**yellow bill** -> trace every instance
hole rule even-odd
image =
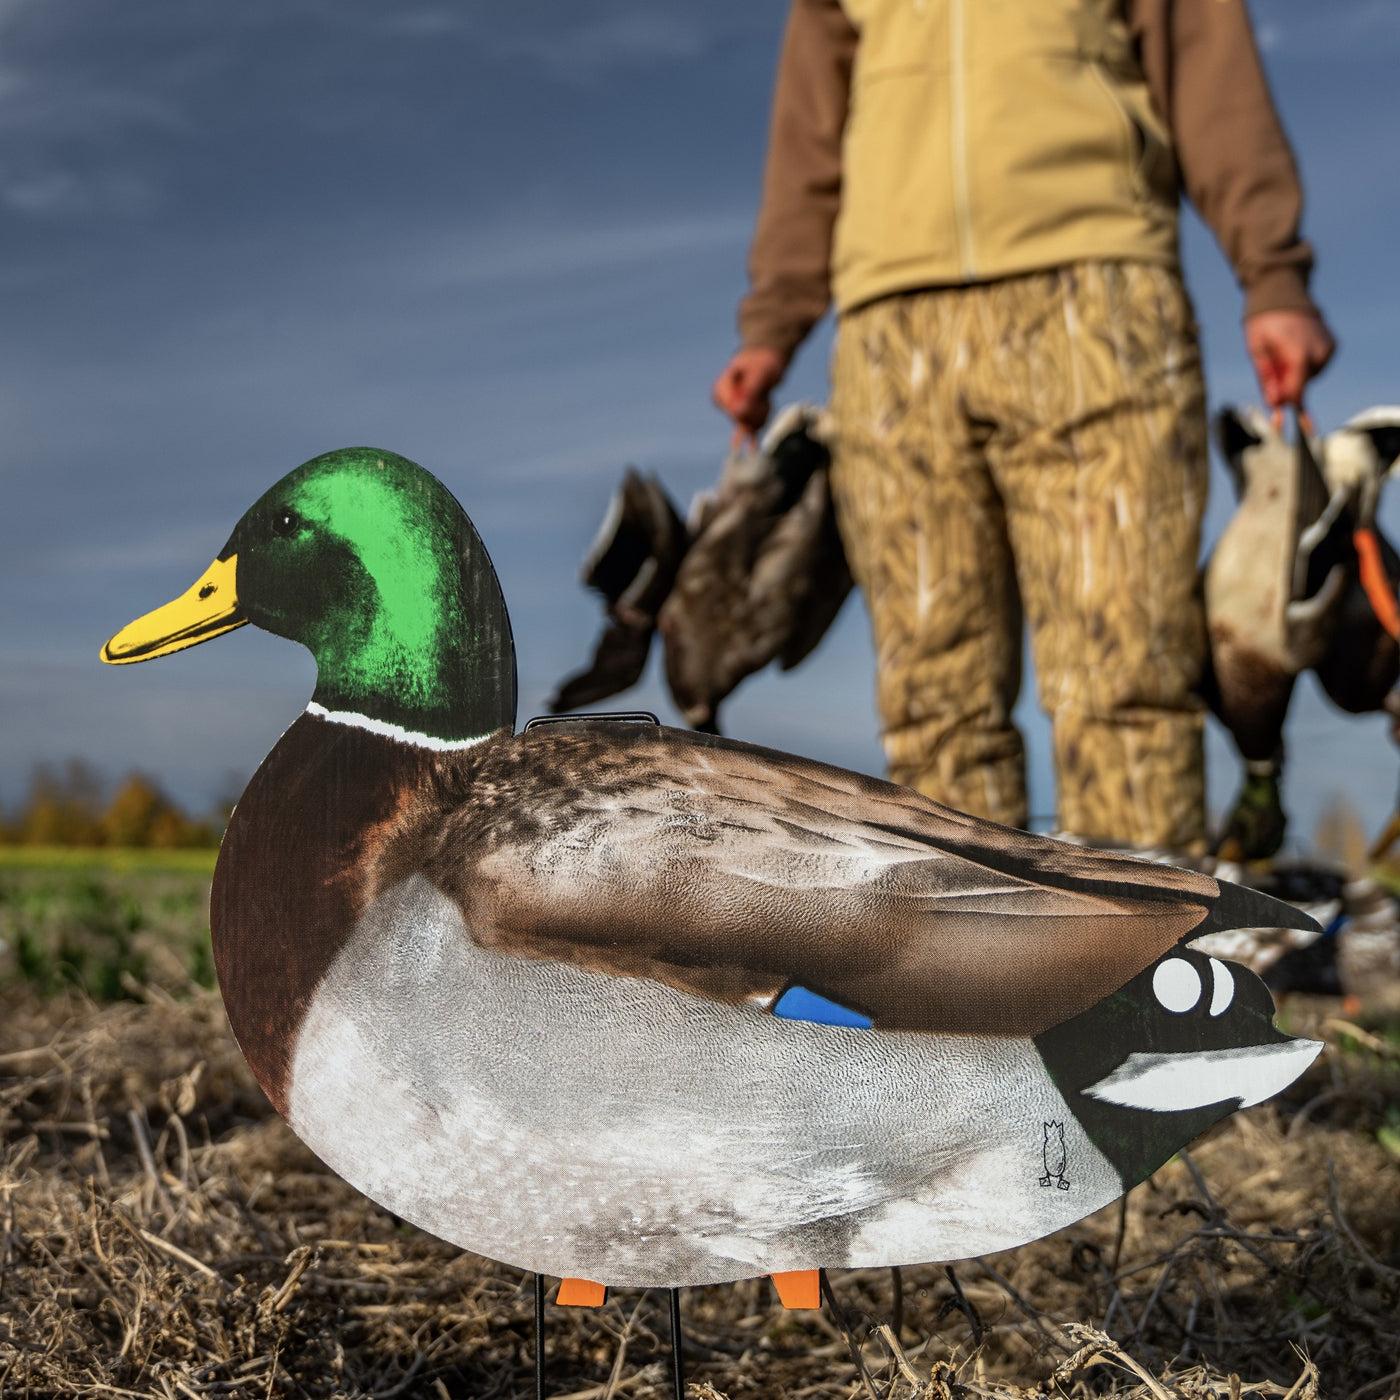
[[[161,656],[192,646],[245,624],[248,620],[239,609],[236,591],[236,554],[224,559],[216,559],[195,584],[178,598],[128,624],[105,644],[101,651],[101,659],[108,664],[129,664]]]

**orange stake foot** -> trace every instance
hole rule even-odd
[[[566,1278],[561,1281],[555,1301],[557,1305],[579,1307],[601,1307],[606,1300],[606,1289],[604,1285],[580,1279]]]
[[[821,1306],[820,1291],[820,1271],[815,1269],[773,1273],[770,1277],[783,1305],[786,1309],[816,1309]]]

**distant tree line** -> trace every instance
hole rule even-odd
[[[93,847],[196,848],[217,846],[232,803],[224,804],[224,810],[200,818],[189,815],[151,777],[135,771],[125,776],[111,792],[93,769],[80,760],[70,760],[59,772],[46,764],[36,767],[30,779],[27,797],[17,809],[0,811],[0,844]]]

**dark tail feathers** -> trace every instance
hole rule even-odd
[[[1212,933],[1245,928],[1289,928],[1308,931],[1321,932],[1320,925],[1308,914],[1288,903],[1254,889],[1219,881],[1220,894],[1207,911],[1204,919],[1188,935],[1189,940]]]

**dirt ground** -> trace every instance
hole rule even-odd
[[[47,998],[18,983],[0,994],[0,1396],[372,1396],[479,1397],[532,1395],[532,1280],[511,1269],[465,1254],[395,1220],[324,1169],[273,1115],[240,1059],[215,994],[192,986],[182,999],[148,986],[141,1000],[98,1005],[72,992]],[[830,1277],[842,1314],[782,1311],[766,1279],[683,1294],[691,1397],[1017,1397],[1044,1395],[1335,1397],[1368,1400],[1400,1395],[1400,1054],[1392,1040],[1336,1020],[1336,1003],[1288,1004],[1289,1029],[1322,1031],[1329,1048],[1286,1100],[1235,1115],[1115,1206],[1055,1236],[1001,1256],[900,1272],[866,1269]],[[549,1394],[587,1400],[670,1395],[665,1295],[622,1291],[600,1311],[549,1308],[547,1354]]]

